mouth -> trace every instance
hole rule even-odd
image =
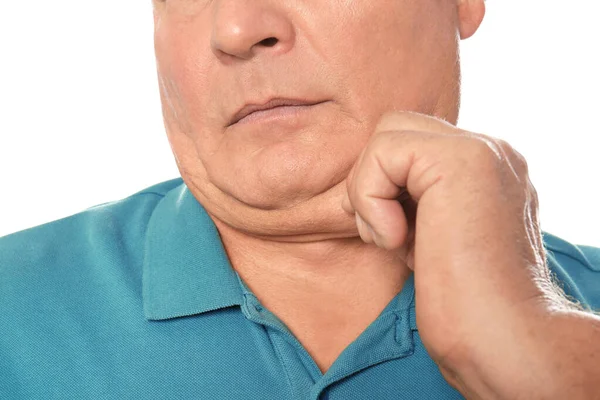
[[[279,118],[296,114],[315,105],[318,105],[327,101],[310,101],[298,99],[274,98],[262,104],[247,104],[236,113],[231,120],[228,127],[239,123],[255,122],[269,118]]]

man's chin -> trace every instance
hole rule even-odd
[[[354,217],[346,214],[342,210],[337,212],[317,215],[303,210],[286,215],[286,211],[278,210],[275,215],[259,215],[254,212],[246,215],[228,213],[215,215],[210,214],[217,227],[222,234],[224,229],[229,232],[234,232],[264,240],[289,243],[307,243],[334,240],[353,240],[359,236],[354,221]]]
[[[193,194],[213,218],[220,221],[237,230],[257,236],[266,236],[283,241],[303,241],[322,240],[330,238],[347,238],[356,236],[356,228],[353,216],[346,213],[341,207],[341,203],[346,186],[344,181],[298,196],[298,189],[280,190],[274,193],[264,190],[251,190],[242,182],[232,191],[225,190],[212,185],[212,190]]]
[[[302,206],[316,197],[321,196],[331,188],[327,187],[322,188],[318,187],[309,188],[300,182],[296,185],[289,181],[278,185],[267,185],[257,182],[253,184],[250,180],[231,187],[223,188],[224,194],[244,208],[273,212],[282,211],[291,211]]]
[[[346,177],[340,177],[332,180],[332,175],[324,168],[315,167],[313,168],[299,168],[295,170],[286,168],[265,170],[250,169],[244,170],[238,168],[238,173],[223,174],[213,176],[212,185],[232,201],[239,203],[248,208],[267,211],[286,210],[293,209],[304,203],[311,202],[315,199],[326,195]]]

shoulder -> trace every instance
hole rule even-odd
[[[153,186],[122,199],[95,206],[73,215],[0,238],[0,328],[0,393],[8,392],[10,398],[47,398],[71,390],[72,376],[101,373],[103,369],[84,360],[111,360],[102,358],[107,346],[123,346],[124,341],[112,340],[114,333],[138,329],[143,317],[141,297],[146,230],[151,217],[162,200],[183,183],[179,178]],[[82,390],[80,386],[74,385],[73,391]]]
[[[594,310],[600,311],[600,248],[584,245],[576,245],[549,233],[544,232],[544,244],[548,260],[548,265],[555,276],[560,286],[564,289],[565,293],[585,306]]]
[[[126,198],[94,206],[76,214],[51,222],[11,234],[0,238],[0,291],[5,299],[12,293],[19,297],[25,288],[60,279],[73,279],[84,270],[90,271],[89,266],[115,267],[126,264],[134,267],[140,264],[143,253],[143,247],[147,223],[158,202],[171,190],[181,185],[183,181],[179,178],[160,183],[133,194]],[[70,272],[61,275],[61,271]]]

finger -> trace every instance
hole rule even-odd
[[[352,187],[357,167],[361,163],[368,145],[361,151],[358,157],[350,171],[345,181],[346,183],[346,189],[342,203],[343,210],[350,214],[354,214],[355,211],[349,198],[348,194]]]
[[[445,121],[426,115],[409,112],[393,112],[384,114],[377,125],[374,137],[365,148],[354,165],[347,179],[347,192],[342,203],[342,208],[349,213],[357,212],[357,204],[362,202],[359,213],[365,229],[358,228],[364,241],[369,242],[373,241],[381,247],[390,249],[400,247],[407,237],[408,231],[405,212],[399,201],[410,196],[404,187],[400,187],[381,165],[380,160],[372,148],[380,148],[384,151],[390,151],[390,143],[386,143],[381,137],[393,138],[398,135],[398,131],[410,129],[420,132],[425,136],[430,136],[432,132],[440,134],[455,134],[465,132]],[[408,164],[402,164],[393,168],[392,172],[403,169],[406,175],[409,169]],[[394,161],[398,161],[399,157],[393,157],[392,162],[386,161],[393,167]]]
[[[361,216],[367,225],[373,229],[376,241],[381,242],[386,249],[400,248],[407,240],[408,228],[406,211],[398,201],[399,197],[406,196],[404,192],[408,191],[411,201],[418,202],[426,191],[437,183],[451,165],[449,161],[464,139],[453,135],[425,132],[406,132],[389,131],[379,133],[366,151],[356,170],[348,195],[353,207]]]
[[[462,133],[466,131],[460,129],[446,121],[433,116],[407,111],[396,111],[383,114],[376,127],[375,132],[394,131],[410,131],[429,132],[450,134],[457,133]]]
[[[389,132],[378,137],[368,149],[356,167],[356,171],[349,186],[348,195],[352,206],[361,217],[366,226],[366,230],[371,229],[373,240],[382,247],[388,249],[399,248],[405,241],[408,229],[406,215],[398,198],[407,191],[403,188],[398,186],[382,166],[378,159],[378,151],[385,147],[382,142],[389,144],[388,137],[396,133]],[[404,165],[404,169],[409,168]]]
[[[362,240],[366,243],[371,243],[375,242],[375,236],[373,231],[364,221],[361,217],[359,213],[356,213],[355,216],[357,228],[360,236]]]
[[[399,131],[408,130],[424,132],[430,132],[450,134],[455,133],[468,133],[458,128],[446,121],[432,116],[408,111],[394,111],[383,114],[375,128],[375,137],[379,132],[392,131]],[[357,166],[361,164],[363,158],[366,150],[369,146],[368,144],[361,153],[352,168],[346,180],[347,191],[349,192],[354,182],[354,178]],[[353,214],[355,210],[347,193],[345,193],[342,203],[342,208],[348,213]]]

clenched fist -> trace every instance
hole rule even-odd
[[[504,141],[459,129],[444,121],[416,113],[398,112],[384,115],[371,139],[359,157],[347,179],[347,195],[342,205],[345,211],[355,214],[358,231],[365,242],[400,252],[415,276],[417,325],[424,344],[448,381],[469,398],[551,398],[544,395],[562,390],[564,376],[549,344],[561,336],[565,318],[582,317],[554,286],[547,267],[538,217],[537,193],[529,180],[525,159]]]

